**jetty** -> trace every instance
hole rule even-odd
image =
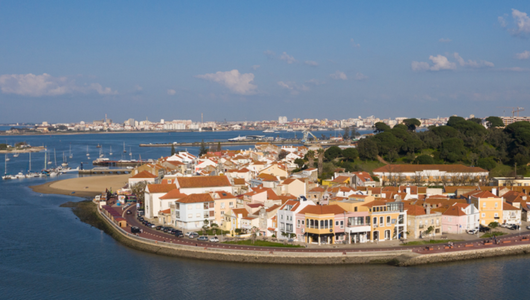
[[[317,141],[303,142],[299,139],[285,139],[287,140],[273,141],[266,140],[260,141],[261,140],[245,141],[206,141],[204,142],[206,146],[221,144],[223,146],[237,146],[246,145],[253,146],[260,143],[266,143],[278,145],[304,145],[308,146],[317,144],[321,144],[323,146],[330,146],[347,145],[350,143],[339,141]],[[201,142],[176,142],[172,143],[159,143],[139,144],[140,147],[200,147]]]
[[[129,174],[133,170],[131,169],[109,169],[93,168],[95,169],[91,169],[79,170],[79,175],[100,175],[119,174]]]
[[[92,161],[94,162],[91,163],[96,166],[111,167],[134,167],[139,166],[143,164],[151,162],[152,161],[144,160],[121,160],[117,161],[105,160],[98,160],[100,159]]]

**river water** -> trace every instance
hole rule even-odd
[[[435,299],[521,299],[530,296],[527,285],[530,280],[530,256],[521,256],[401,268],[383,265],[307,266],[240,264],[192,260],[159,256],[132,250],[118,243],[102,231],[79,221],[69,208],[58,207],[64,202],[82,200],[78,198],[58,195],[44,195],[33,192],[28,186],[42,183],[49,179],[34,178],[0,182],[0,299],[245,299]],[[213,133],[129,134],[7,137],[8,143],[26,141],[34,145],[46,145],[59,151],[68,151],[71,143],[74,159],[70,162],[72,166],[86,159],[86,144],[93,148],[97,143],[122,150],[124,140],[132,152],[146,158],[155,158],[169,153],[169,148],[138,148],[138,143],[207,140],[234,137],[234,132]],[[8,170],[26,170],[28,155],[22,154],[9,162]],[[35,164],[43,163],[43,154],[35,154]],[[71,174],[56,178],[61,179],[77,176]]]

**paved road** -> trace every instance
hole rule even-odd
[[[350,247],[332,248],[315,248],[275,247],[245,246],[206,242],[200,242],[196,240],[187,238],[178,238],[173,235],[151,228],[146,227],[136,219],[136,209],[131,207],[132,214],[123,214],[130,226],[136,226],[142,229],[144,232],[138,235],[144,238],[151,239],[163,243],[168,243],[207,248],[213,248],[237,250],[243,250],[273,252],[308,252],[312,253],[319,252],[328,252],[332,253],[341,252],[346,252],[350,253],[357,252],[375,252],[405,250],[411,250],[416,253],[423,254],[472,250],[530,244],[530,232],[507,235],[497,238],[498,244],[484,245],[485,239],[479,239],[470,241],[454,242],[452,248],[447,247],[447,244],[439,244],[416,246],[384,247],[362,248],[355,248],[354,244]],[[131,228],[128,227],[124,229],[131,234]],[[528,241],[522,241],[522,237],[527,237]]]

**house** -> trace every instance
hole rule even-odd
[[[227,176],[221,175],[223,176],[205,176],[183,177],[177,177],[175,183],[182,193],[189,194],[195,194],[211,192],[218,191],[222,191],[232,193],[233,189],[231,184]]]
[[[381,241],[405,238],[407,238],[407,212],[404,207],[404,203],[400,201],[393,201],[390,199],[383,200],[379,199],[363,205],[369,209],[372,230],[371,231],[371,235],[366,237],[372,241]]]
[[[348,212],[348,222],[345,231],[348,235],[348,244],[355,243],[365,243],[369,241],[369,237],[371,233],[370,216],[369,208],[363,205],[375,200],[374,196],[362,195],[355,195],[346,199],[336,200],[332,199],[329,205],[339,205]]]
[[[201,194],[191,194],[175,201],[171,206],[172,217],[175,226],[185,229],[192,230],[200,229],[205,225],[210,225],[215,221],[214,210],[214,200],[209,193],[203,193]]]
[[[509,191],[503,195],[504,200],[505,198],[506,203],[508,203],[512,205],[517,208],[521,208],[521,219],[526,222],[530,221],[530,201],[528,198],[527,194],[517,191]]]
[[[278,225],[276,236],[280,239],[296,238],[297,240],[302,241],[304,240],[304,234],[297,231],[297,223],[299,223],[303,220],[297,218],[297,213],[306,208],[307,206],[314,205],[314,203],[303,198],[299,200],[289,200],[282,205],[278,210],[276,215],[277,219]]]
[[[232,232],[232,233],[237,229],[241,229],[243,221],[243,218],[246,218],[249,214],[249,212],[244,208],[233,208],[226,214],[225,215],[224,230],[227,230]],[[244,222],[247,223],[249,222]]]
[[[210,194],[214,201],[214,210],[215,222],[222,228],[225,220],[224,215],[228,213],[231,209],[236,207],[236,203],[237,201],[236,197],[232,194],[227,192],[221,191],[216,192],[211,192]]]
[[[442,233],[460,234],[466,232],[470,230],[478,229],[479,227],[480,212],[473,204],[461,203],[454,202],[453,205],[449,206],[442,214]]]
[[[158,206],[159,211],[163,211],[169,209],[170,209],[171,204],[178,200],[187,196],[187,194],[181,193],[180,190],[175,188],[159,198],[159,202],[157,208]],[[160,219],[159,222],[161,222]]]
[[[302,180],[295,178],[290,178],[286,179],[279,185],[281,194],[290,194],[298,196],[306,196],[306,182]]]
[[[354,187],[361,186],[367,186],[374,187],[378,184],[377,183],[371,176],[368,172],[353,172],[352,184]]]
[[[522,210],[508,203],[504,202],[503,205],[503,224],[517,225],[521,225],[522,214]]]
[[[175,184],[148,184],[145,189],[144,195],[145,209],[145,216],[148,218],[153,218],[158,216],[158,211],[160,211],[160,200],[159,198],[163,196],[172,190],[177,188]]]
[[[346,210],[338,205],[308,205],[297,214],[296,228],[298,236],[303,238],[306,243],[329,244],[334,244],[340,241],[342,243],[346,241],[345,228],[349,217]]]
[[[145,170],[133,176],[131,176],[128,180],[128,184],[130,189],[132,187],[136,184],[140,182],[152,183],[156,183],[155,180],[159,177]]]
[[[492,222],[496,222],[500,224],[504,224],[503,217],[503,198],[498,197],[488,191],[477,191],[469,194],[468,199],[468,203],[475,205],[478,209],[480,213],[480,223],[485,226],[486,226]]]
[[[485,182],[489,175],[488,171],[478,167],[470,167],[458,164],[448,165],[438,165],[434,164],[430,165],[408,164],[389,164],[382,167],[377,168],[373,170],[373,174],[379,178],[382,185],[397,185],[405,183],[411,184],[444,185],[464,185],[470,183],[476,185],[480,182]]]
[[[419,238],[440,236],[442,233],[442,212],[433,212],[430,207],[425,208],[419,205],[411,205],[405,204],[404,208],[407,212],[407,226],[409,233],[409,238]]]
[[[285,177],[285,178],[289,177],[289,173],[284,165],[275,162],[271,165],[263,169],[259,172],[260,176],[262,174],[267,174],[272,175],[276,177]]]
[[[271,235],[276,233],[273,227],[273,222],[272,217],[276,217],[278,209],[282,206],[276,204],[268,208],[262,207],[260,209],[258,213],[259,223],[258,227],[260,231],[260,235],[267,236],[271,236]]]

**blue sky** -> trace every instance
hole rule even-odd
[[[502,106],[529,106],[530,91],[530,1],[368,1],[361,3],[345,1],[188,1],[1,1],[0,9],[0,122],[65,122],[100,119],[106,114],[116,122],[129,118],[157,120],[187,119],[200,120],[201,111],[207,120],[252,120],[275,119],[282,114],[291,118],[325,118],[336,119],[374,115],[378,117],[429,117],[473,114],[481,116],[510,114]]]

